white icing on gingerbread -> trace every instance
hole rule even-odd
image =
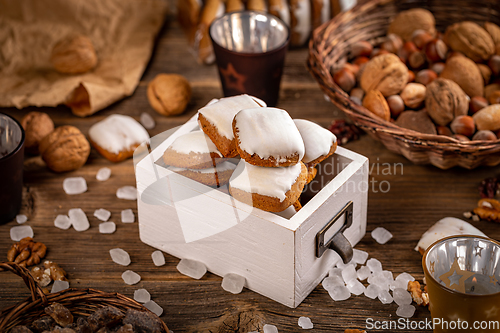
[[[216,172],[221,172],[233,170],[236,168],[236,165],[227,161],[221,163],[216,165],[216,168],[212,167],[211,167],[204,169],[191,169],[169,166],[168,169],[174,172],[179,172],[188,170],[194,172],[204,174],[213,174]]]
[[[230,186],[236,189],[251,193],[255,193],[274,198],[278,198],[282,203],[286,196],[286,192],[288,192],[301,174],[301,162],[288,167],[280,167],[274,168],[255,166],[248,163],[243,160],[240,160],[229,181]]]
[[[286,111],[278,108],[265,107],[267,108],[256,108],[241,110],[235,117],[235,125],[238,132],[239,140],[239,147],[249,154],[256,154],[262,159],[268,159],[271,155],[279,162],[283,161],[295,154],[299,154],[299,161],[304,156],[305,150],[301,135],[292,119]]]
[[[196,153],[217,153],[221,158],[222,155],[208,136],[202,131],[193,131],[180,136],[174,140],[170,147],[172,149],[179,153],[183,154]]]
[[[230,140],[234,139],[232,128],[232,122],[235,115],[242,109],[259,107],[260,102],[256,102],[254,98],[245,94],[231,97],[223,98],[214,103],[207,105],[199,110],[199,111],[207,120],[212,125],[218,130],[219,134]]]
[[[331,147],[336,141],[336,136],[330,131],[313,122],[307,120],[301,119],[295,119],[294,121],[299,131],[304,143],[305,147],[305,154],[302,160],[305,163],[312,161],[323,155],[327,155],[331,148]]]
[[[142,125],[130,116],[114,114],[95,124],[89,129],[89,136],[91,140],[104,149],[114,154],[131,149],[134,145],[138,145],[146,141],[149,141],[149,135]]]
[[[295,17],[297,22],[295,26],[291,28],[297,33],[300,37],[298,45],[303,45],[307,40],[309,36],[311,29],[311,5],[309,0],[298,0],[296,4],[293,8],[293,14]]]

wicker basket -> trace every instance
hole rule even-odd
[[[0,263],[0,271],[7,270],[12,272],[23,278],[32,295],[24,301],[18,304],[5,309],[0,312],[0,332],[9,332],[10,329],[18,325],[28,325],[34,320],[46,315],[44,312],[44,308],[53,302],[57,302],[65,306],[71,311],[73,315],[87,317],[99,308],[107,306],[113,306],[124,312],[130,309],[149,312],[149,310],[136,301],[118,293],[108,293],[93,289],[78,289],[72,288],[56,293],[46,295],[35,281],[27,269],[12,262]],[[168,328],[164,322],[159,319],[162,324],[164,333],[169,333]]]
[[[390,122],[372,117],[367,109],[352,102],[349,97],[334,81],[331,73],[342,66],[349,59],[350,45],[356,41],[367,40],[376,45],[381,42],[393,17],[401,11],[417,7],[425,8],[431,11],[436,19],[436,28],[443,32],[449,24],[464,20],[471,20],[479,23],[490,21],[498,24],[500,20],[500,2],[496,0],[477,0],[473,1],[453,0],[434,1],[412,0],[375,0],[358,5],[349,11],[340,14],[330,21],[315,30],[309,45],[309,57],[307,63],[308,68],[332,102],[346,114],[355,124],[363,129],[376,139],[381,141],[389,150],[403,155],[415,164],[432,164],[444,170],[457,165],[468,169],[472,169],[481,165],[493,166],[500,163],[500,140],[492,141],[478,141],[462,142],[450,137],[439,135],[429,135],[402,128]]]

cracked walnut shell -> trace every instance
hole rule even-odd
[[[97,63],[97,56],[93,45],[91,41],[88,37],[81,35],[67,37],[56,43],[53,48],[50,60],[56,71],[66,74],[77,74],[84,73],[94,68]]]
[[[387,54],[382,54],[371,59],[364,67],[364,69],[360,79],[361,88],[366,92],[373,90],[379,90],[384,97],[399,94],[407,84],[408,78],[408,69],[404,63],[395,54],[389,53]]]
[[[147,92],[147,96],[150,104],[156,112],[165,116],[171,116],[183,113],[191,97],[191,87],[189,81],[183,76],[176,74],[158,74],[148,85]]]
[[[73,126],[62,126],[57,128],[48,135],[44,137],[40,143],[39,147],[42,158],[50,169],[56,172],[64,172],[77,169],[84,165],[90,153],[90,145],[85,136],[81,133],[79,129]]]

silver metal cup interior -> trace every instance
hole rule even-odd
[[[213,22],[210,28],[210,33],[213,40],[221,46],[229,50],[242,53],[262,53],[271,51],[280,47],[289,39],[289,30],[285,23],[274,16],[266,13],[250,11],[237,12],[229,13],[225,15]]]
[[[436,281],[445,286],[447,285],[439,278],[450,271],[456,259],[461,270],[476,273],[468,279],[475,279],[482,280],[487,287],[486,291],[481,292],[481,294],[491,294],[500,292],[500,244],[484,238],[471,236],[457,237],[445,239],[437,243],[427,251],[425,262],[427,269],[431,275]]]
[[[23,136],[23,131],[19,124],[7,115],[0,114],[0,159],[14,151],[20,144],[22,140]]]

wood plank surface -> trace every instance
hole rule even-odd
[[[209,273],[199,280],[194,280],[179,273],[176,269],[178,259],[166,254],[166,264],[161,267],[154,266],[150,255],[155,249],[140,242],[137,222],[123,225],[120,221],[120,211],[131,207],[137,216],[137,202],[117,199],[115,190],[124,185],[135,185],[133,160],[112,164],[93,150],[85,166],[73,172],[58,175],[48,170],[40,157],[27,157],[24,166],[25,196],[21,213],[28,215],[28,223],[34,230],[36,240],[45,243],[48,248],[47,258],[60,264],[68,273],[71,287],[94,288],[105,291],[117,292],[133,297],[134,290],[145,287],[165,312],[161,317],[174,332],[261,332],[264,324],[276,325],[280,332],[297,332],[301,330],[297,323],[299,316],[309,316],[314,324],[313,332],[342,332],[348,328],[365,329],[368,318],[380,321],[397,320],[395,303],[384,305],[379,301],[356,295],[343,302],[334,302],[320,285],[294,310],[246,289],[236,296],[221,289],[221,278]],[[344,147],[369,157],[371,167],[367,233],[357,247],[381,261],[384,268],[393,271],[395,275],[406,271],[422,281],[423,275],[420,254],[413,250],[423,232],[440,219],[447,216],[462,217],[462,213],[474,208],[479,198],[478,189],[479,182],[486,177],[499,176],[498,167],[481,167],[471,171],[457,168],[444,171],[432,166],[416,166],[403,157],[392,153],[364,134],[360,140],[348,143]],[[197,64],[177,23],[171,17],[160,33],[152,59],[137,89],[133,95],[88,118],[77,118],[65,107],[49,108],[0,109],[20,120],[29,111],[40,110],[50,114],[56,125],[75,125],[86,135],[91,125],[114,113],[126,114],[138,119],[142,112],[149,112],[155,119],[158,125],[148,133],[152,136],[184,123],[212,98],[223,97],[216,67]],[[289,50],[285,66],[279,105],[290,113],[293,118],[307,118],[327,127],[334,118],[344,117],[325,97],[306,69],[307,49]],[[193,96],[184,115],[166,118],[155,113],[149,105],[146,96],[147,83],[158,73],[180,73],[192,83]],[[27,297],[28,292],[21,279],[8,272],[0,272],[0,309],[13,305]],[[89,230],[79,233],[72,229],[65,231],[55,228],[53,222],[56,216],[76,207],[82,208],[89,218],[91,226]],[[62,183],[65,177],[82,176],[88,181],[88,192],[70,197],[63,192]],[[109,236],[98,232],[99,221],[92,214],[98,208],[109,209],[112,214],[110,220],[117,223],[117,231]],[[107,251],[115,247],[123,248],[131,254],[132,264],[127,268],[114,264]],[[17,224],[14,220],[0,227],[0,256],[5,260],[7,251],[12,243],[9,236],[9,229]],[[370,232],[378,226],[386,227],[395,236],[386,245],[380,245],[371,238]],[[481,221],[471,223],[493,238],[500,239],[500,229],[497,224]],[[126,268],[141,274],[142,281],[132,287],[124,284],[120,275]],[[112,176],[107,182],[98,182],[95,178],[96,170],[105,166],[112,169]],[[415,315],[410,321],[430,319],[428,308],[418,307]],[[413,330],[408,328],[397,331],[409,333]]]

